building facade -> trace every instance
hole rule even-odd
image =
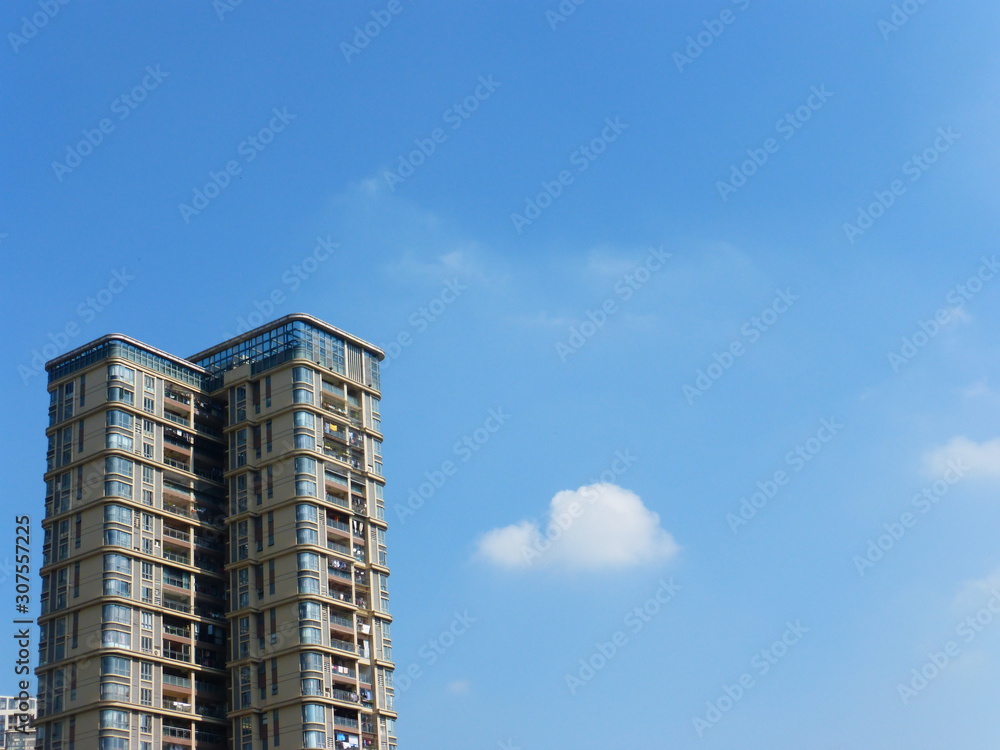
[[[0,696],[0,747],[4,750],[32,750],[35,745],[35,737],[34,722],[36,714],[36,698],[29,698],[25,700],[23,696]]]
[[[43,553],[37,747],[41,750],[285,750],[356,747],[396,750],[381,444],[379,364],[382,351],[311,316],[296,313],[183,359],[118,334],[109,335],[48,362],[50,401]]]

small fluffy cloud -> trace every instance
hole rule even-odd
[[[964,436],[956,436],[946,444],[933,449],[925,454],[923,463],[925,472],[933,476],[942,476],[946,471],[961,472],[961,476],[978,476],[990,479],[1000,479],[1000,437],[978,443]]]
[[[595,484],[572,490],[561,491],[552,498],[544,527],[533,521],[526,521],[489,531],[480,538],[477,551],[480,557],[498,566],[511,569],[523,569],[542,566],[582,570],[608,568],[617,569],[671,559],[680,550],[672,536],[661,527],[658,514],[646,508],[639,496],[614,484]]]

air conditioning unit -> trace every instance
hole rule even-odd
[[[155,656],[160,656],[161,654],[161,649],[158,647],[154,647],[153,652]]]

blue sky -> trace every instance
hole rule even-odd
[[[202,350],[247,325],[303,310],[388,349],[383,380],[395,650],[401,747],[494,749],[659,744],[680,748],[994,748],[1000,738],[1000,594],[1000,468],[997,225],[998,8],[989,2],[698,2],[689,4],[562,2],[286,4],[203,0],[170,5],[15,2],[4,10],[1,245],[6,265],[6,480],[9,513],[31,510],[40,561],[47,393],[35,361],[116,330],[182,356]],[[14,579],[0,582],[0,601],[13,601]],[[0,639],[0,661],[13,661],[12,639]]]

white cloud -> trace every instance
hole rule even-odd
[[[552,498],[544,529],[536,522],[527,520],[487,532],[479,540],[477,552],[480,557],[500,567],[518,569],[541,566],[585,570],[605,568],[617,569],[670,559],[678,553],[679,548],[672,536],[661,527],[658,514],[646,508],[639,496],[614,484],[594,484],[574,490],[560,491]]]
[[[956,467],[962,468],[963,476],[978,476],[994,479],[1000,478],[1000,437],[979,443],[963,436],[956,436],[946,444],[933,449],[924,455],[923,465],[927,474],[934,476],[941,476],[950,468],[954,471]]]
[[[468,680],[456,680],[451,682],[447,685],[447,689],[451,692],[464,694],[469,692],[471,684]]]

